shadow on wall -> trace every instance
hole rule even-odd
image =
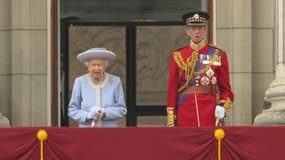
[[[0,127],[10,127],[10,123],[8,119],[3,115],[0,113]]]

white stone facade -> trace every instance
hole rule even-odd
[[[47,116],[47,75],[47,12],[47,0],[0,0],[0,45],[1,50],[0,79],[1,79],[0,86],[1,87],[0,94],[0,112],[7,117],[13,126],[27,126],[48,125]]]
[[[50,14],[50,0],[0,0],[0,89],[0,112],[8,118],[13,126],[46,126],[51,124],[50,119],[50,105],[49,66],[50,44],[48,39]],[[229,112],[227,122],[230,125],[252,125],[255,116],[264,109],[264,100],[265,92],[275,77],[276,44],[275,37],[276,26],[275,25],[275,0],[213,0],[216,18],[214,32],[216,39],[216,44],[227,51],[229,58],[231,77],[231,81],[235,95],[235,101],[232,110]]]

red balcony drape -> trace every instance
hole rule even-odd
[[[118,159],[127,160],[217,160],[217,141],[214,136],[215,127],[196,128],[148,128],[144,127],[138,128],[72,128],[40,127],[13,127],[11,128],[0,128],[0,160],[40,160],[40,144],[37,138],[37,132],[41,129],[46,130],[48,137],[44,142],[44,160],[92,160],[96,159],[107,160],[114,160]],[[284,159],[285,151],[285,127],[263,127],[241,126],[229,126],[221,128],[225,131],[225,136],[221,144],[221,160],[264,160],[273,159],[275,160]]]

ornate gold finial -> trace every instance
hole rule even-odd
[[[39,141],[43,141],[47,139],[48,135],[46,131],[43,129],[42,129],[38,131],[37,136],[37,137]]]
[[[225,134],[224,130],[220,128],[218,128],[217,130],[216,128],[214,135],[217,140],[222,140],[224,138]]]
[[[225,133],[223,129],[219,128],[215,130],[214,135],[215,137],[218,141],[218,151],[217,156],[218,154],[218,160],[221,160],[221,140],[225,137]]]
[[[37,137],[40,142],[40,160],[43,160],[43,149],[44,151],[43,146],[43,141],[45,141],[46,140],[48,136],[47,132],[43,129],[40,129],[37,133]]]

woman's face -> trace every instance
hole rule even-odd
[[[207,26],[188,26],[185,30],[187,35],[189,36],[194,43],[198,43],[202,41],[206,36],[207,32]]]
[[[102,80],[103,78],[104,73],[106,68],[107,63],[106,60],[100,59],[92,59],[90,60],[89,60],[87,65],[88,69],[88,70],[90,74],[93,78],[95,80]]]

